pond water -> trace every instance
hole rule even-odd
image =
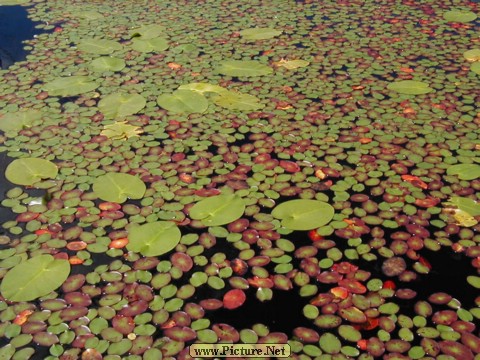
[[[411,1],[265,1],[232,2],[215,0],[155,2],[76,1],[0,0],[0,61],[0,303],[0,359],[121,360],[191,359],[191,344],[289,344],[290,359],[460,359],[480,359],[480,275],[480,231],[479,83],[480,77],[479,2],[454,0],[428,4]]]

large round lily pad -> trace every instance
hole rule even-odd
[[[37,110],[25,110],[27,111],[22,111],[7,113],[0,116],[0,130],[5,132],[10,131],[18,131],[24,128],[30,127],[33,124],[40,121],[42,117],[42,112]]]
[[[144,108],[146,104],[146,100],[143,96],[138,94],[119,93],[115,93],[106,96],[106,97],[99,101],[98,106],[100,110],[106,118],[120,118],[137,113]]]
[[[230,223],[240,218],[243,214],[245,210],[245,201],[241,198],[233,194],[223,194],[220,195],[209,197],[200,201],[190,209],[190,218],[197,220],[201,220],[204,225],[211,226],[217,226]]]
[[[125,68],[125,61],[122,59],[114,57],[108,56],[102,56],[92,61],[89,66],[92,70],[101,72],[106,71],[114,71],[112,72],[120,71]]]
[[[459,179],[466,180],[471,180],[476,179],[480,177],[480,165],[476,164],[456,164],[447,168],[447,174],[450,175],[457,175]]]
[[[53,96],[65,96],[63,97],[73,96],[89,92],[97,88],[99,84],[91,78],[87,76],[72,76],[66,77],[58,78],[45,84],[43,89]]]
[[[208,107],[208,102],[206,98],[201,94],[195,91],[189,90],[177,90],[170,94],[163,94],[157,97],[157,101],[160,106],[165,109],[173,113],[182,113],[186,114],[197,113],[202,113],[206,111]]]
[[[228,60],[220,63],[216,70],[219,73],[224,75],[237,76],[249,77],[266,75],[273,72],[272,68],[258,61],[250,60]]]
[[[89,39],[82,39],[78,45],[78,49],[85,52],[94,54],[105,55],[113,53],[114,51],[118,51],[122,49],[122,45],[116,41],[104,39],[93,38]]]
[[[272,215],[276,218],[281,220],[282,226],[294,230],[308,230],[315,229],[324,225],[331,221],[334,215],[334,208],[327,203],[321,201],[302,199],[297,199],[285,202],[275,207],[272,212]]]
[[[96,195],[103,200],[112,202],[121,203],[125,202],[129,198],[134,199],[138,199],[142,198],[146,190],[146,185],[136,176],[123,173],[110,173],[100,176],[93,184],[93,190]]]
[[[20,185],[32,185],[42,179],[55,178],[58,172],[58,168],[55,164],[48,160],[37,158],[23,158],[21,159],[17,159],[8,165],[5,171],[6,178],[12,183]]]
[[[178,227],[175,223],[167,221],[159,221],[150,223],[130,228],[128,236],[129,242],[127,246],[128,250],[140,253],[145,256],[158,256],[166,253],[172,250],[179,242],[181,237],[181,233]]]
[[[443,14],[444,19],[451,22],[462,22],[462,23],[474,21],[477,17],[477,15],[473,12],[466,10],[450,10],[452,11],[448,11]]]
[[[245,39],[252,40],[256,40],[269,39],[279,35],[283,32],[272,28],[250,28],[252,29],[247,29],[240,31],[240,35]]]
[[[39,255],[22,262],[7,272],[0,285],[0,290],[3,297],[10,301],[30,301],[46,295],[60,287],[68,277],[70,272],[70,265],[68,260],[60,259],[56,259],[50,255]]]
[[[434,90],[428,86],[428,84],[423,82],[411,80],[404,80],[400,81],[397,81],[389,84],[387,87],[390,90],[392,90],[402,94],[417,95],[429,93]]]

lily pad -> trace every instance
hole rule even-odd
[[[181,231],[175,223],[167,221],[158,221],[156,222],[149,223],[142,225],[130,227],[128,236],[129,242],[126,248],[130,251],[140,253],[145,256],[158,256],[166,253],[174,249],[181,239]]]
[[[48,160],[37,158],[22,158],[15,160],[8,165],[5,171],[5,177],[11,182],[15,184],[29,186],[43,179],[55,178],[57,176],[58,170],[57,166],[52,162]]]
[[[454,196],[449,198],[448,202],[444,203],[447,205],[453,205],[457,207],[459,209],[466,212],[472,216],[476,216],[480,215],[480,204],[470,198],[460,197],[459,197]]]
[[[186,84],[182,85],[177,89],[182,90],[189,90],[199,92],[200,94],[209,93],[209,92],[214,93],[220,94],[229,92],[226,88],[220,87],[222,86],[206,83],[189,83],[191,84]]]
[[[190,217],[195,220],[201,220],[204,225],[209,226],[217,226],[230,223],[238,219],[243,215],[246,206],[244,200],[234,194],[223,194],[215,196],[209,197],[200,201],[190,209]]]
[[[309,61],[303,60],[297,59],[299,60],[285,60],[283,59],[275,63],[275,65],[280,67],[284,67],[287,69],[291,70],[299,68],[307,67],[310,63]]]
[[[0,0],[0,6],[5,5],[18,5],[25,4],[30,2],[30,0]]]
[[[170,94],[163,94],[157,97],[157,103],[163,108],[173,113],[182,113],[186,114],[197,113],[202,113],[206,111],[208,107],[208,102],[206,98],[201,94],[195,91],[187,90],[177,90]]]
[[[242,76],[246,77],[255,76],[260,76],[269,74],[273,72],[272,68],[258,61],[250,60],[228,60],[220,63],[216,70],[220,74],[232,76]]]
[[[114,51],[118,51],[122,49],[122,45],[116,41],[104,39],[93,38],[89,39],[82,39],[78,45],[78,49],[85,52],[94,54],[105,55],[113,53]]]
[[[28,110],[24,111],[21,111],[3,114],[0,118],[0,130],[5,132],[10,131],[18,131],[22,129],[30,127],[34,123],[39,121],[42,117],[42,112],[35,110]]]
[[[125,68],[125,61],[122,59],[108,56],[104,56],[96,59],[91,62],[89,68],[95,71],[103,72],[106,71],[111,71],[115,72],[120,71]]]
[[[106,118],[120,118],[137,113],[144,108],[146,104],[146,99],[141,95],[137,94],[117,93],[108,95],[99,101],[98,106],[99,110],[103,113]]]
[[[480,49],[470,49],[472,50],[468,50],[463,53],[464,58],[469,61],[480,61]]]
[[[73,96],[89,92],[97,88],[100,84],[87,76],[71,76],[69,77],[64,77],[58,78],[52,81],[45,84],[43,88],[46,91],[52,96],[62,96],[64,97]]]
[[[239,32],[241,36],[245,39],[250,40],[258,40],[269,39],[279,35],[283,32],[272,28],[252,28],[250,29],[246,29]]]
[[[326,224],[331,221],[334,215],[334,208],[327,203],[321,201],[304,199],[297,199],[284,202],[273,209],[272,214],[274,217],[281,220],[282,226],[294,230],[310,230],[318,228]]]
[[[471,180],[476,179],[480,177],[480,165],[476,164],[457,164],[451,166],[447,168],[447,174],[450,175],[458,175],[458,178],[462,180]]]
[[[93,191],[100,199],[111,202],[119,203],[123,203],[129,198],[134,199],[138,199],[142,198],[146,190],[146,185],[136,176],[123,173],[108,173],[97,178],[93,184]]]
[[[104,18],[104,15],[96,11],[88,10],[86,10],[84,11],[75,12],[74,16],[75,15],[80,18],[88,21],[101,19]]]
[[[68,260],[60,259],[56,259],[50,255],[39,255],[22,262],[7,272],[1,283],[0,290],[3,297],[10,301],[30,301],[46,295],[60,287],[68,277],[70,272],[70,265]]]
[[[133,38],[137,37],[141,37],[143,39],[153,39],[165,34],[165,29],[163,26],[155,24],[149,24],[147,25],[143,25],[139,27],[132,30],[131,29],[130,36]]]
[[[478,289],[480,289],[480,277],[471,275],[472,276],[467,276],[467,282],[474,287]]]
[[[228,109],[235,110],[252,111],[260,109],[265,106],[259,102],[260,100],[255,96],[234,91],[226,91],[213,98],[213,102],[217,105]]]
[[[164,38],[159,37],[157,38],[148,39],[138,38],[134,38],[132,41],[132,49],[139,52],[145,53],[154,52],[158,52],[166,50],[169,47],[168,40]]]
[[[101,131],[101,135],[107,136],[109,138],[115,140],[123,139],[127,139],[134,136],[137,136],[144,131],[136,126],[130,125],[125,121],[123,122],[117,122],[113,124],[105,125],[103,130]]]
[[[470,70],[478,75],[480,75],[480,61],[478,61],[471,64]]]
[[[398,81],[391,83],[387,86],[388,89],[403,94],[417,95],[424,94],[431,92],[433,89],[429,87],[429,84],[423,82],[411,80],[401,80],[403,81]]]
[[[476,14],[470,11],[466,10],[450,10],[452,11],[448,11],[443,14],[444,19],[450,22],[460,22],[464,23],[473,21],[477,18]]]

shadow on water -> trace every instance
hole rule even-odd
[[[18,61],[24,60],[28,53],[24,48],[23,40],[33,39],[34,35],[40,34],[42,31],[34,27],[39,24],[32,21],[26,16],[28,15],[25,7],[21,6],[0,6],[0,66],[2,69],[6,69],[14,63]]]

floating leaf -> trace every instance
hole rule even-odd
[[[155,24],[151,24],[147,25],[143,25],[139,27],[134,29],[129,33],[132,38],[136,37],[140,37],[143,39],[153,39],[165,34],[165,28],[162,26]]]
[[[480,61],[478,61],[471,64],[470,70],[478,75],[480,75]]]
[[[0,289],[3,297],[10,301],[30,301],[46,295],[60,287],[68,277],[70,272],[70,265],[68,260],[60,259],[56,259],[50,255],[39,255],[22,262],[7,272],[1,283]]]
[[[212,92],[210,93],[215,93],[220,94],[229,92],[227,89],[220,86],[207,83],[189,83],[191,84],[186,84],[182,85],[177,89],[182,90],[189,90],[198,92],[202,94]]]
[[[308,66],[310,63],[309,61],[301,60],[288,60],[282,59],[279,61],[274,63],[274,65],[280,67],[284,67],[290,70],[304,67]]]
[[[138,226],[134,226],[129,229],[128,237],[129,241],[127,248],[130,251],[140,253],[145,256],[158,256],[166,253],[174,249],[181,239],[181,233],[178,227],[175,223],[167,221],[158,221]]]
[[[478,289],[480,289],[480,277],[471,275],[472,276],[467,276],[467,282],[474,287]]]
[[[85,93],[94,90],[100,85],[87,76],[71,76],[67,77],[58,78],[52,81],[45,84],[43,88],[52,96],[65,96],[63,97],[73,96]]]
[[[450,175],[458,175],[458,178],[462,180],[471,180],[476,179],[480,177],[480,165],[476,164],[454,164],[456,165],[449,166],[447,169],[447,174]]]
[[[125,202],[127,198],[136,199],[142,198],[146,190],[145,184],[136,176],[123,173],[108,173],[97,178],[93,184],[93,191],[100,199],[111,202],[121,203]]]
[[[88,10],[84,11],[79,11],[74,13],[74,15],[80,18],[84,19],[88,21],[101,19],[104,18],[104,15],[96,11],[93,11]]]
[[[89,39],[82,39],[78,45],[78,49],[85,52],[102,55],[112,54],[114,51],[118,51],[122,49],[122,45],[116,41],[104,39],[93,38]]]
[[[15,184],[29,186],[42,179],[53,178],[57,177],[58,169],[55,164],[48,160],[37,158],[22,158],[15,160],[8,165],[5,171],[5,177],[11,182]]]
[[[479,216],[480,214],[480,204],[470,198],[460,197],[459,197],[454,196],[449,198],[448,202],[444,203],[447,205],[453,205],[457,207],[459,209],[466,212],[472,216]]]
[[[145,53],[154,52],[158,52],[166,50],[169,46],[167,39],[158,37],[160,38],[147,39],[139,38],[134,38],[132,41],[132,48],[136,51]]]
[[[30,2],[30,0],[0,0],[0,5],[18,5],[25,4]]]
[[[122,59],[117,58],[108,56],[104,56],[96,59],[91,62],[89,67],[93,70],[101,72],[106,71],[120,71],[125,68],[125,61]]]
[[[459,225],[466,227],[471,227],[477,225],[478,223],[474,217],[470,214],[465,211],[459,209],[455,209],[455,212],[453,216]]]
[[[477,18],[476,14],[470,11],[466,10],[451,10],[453,11],[448,11],[443,14],[444,19],[450,22],[460,22],[464,23],[473,21]]]
[[[206,98],[201,94],[195,91],[187,90],[177,90],[170,94],[164,94],[160,95],[157,99],[158,104],[163,108],[173,113],[183,113],[187,114],[196,113],[202,113],[206,111],[208,107],[208,102]]]
[[[217,105],[228,109],[237,110],[252,111],[260,109],[264,107],[264,105],[260,103],[258,98],[252,95],[242,93],[234,91],[226,91],[213,98],[213,102]]]
[[[252,28],[250,29],[246,29],[239,32],[241,36],[245,39],[250,40],[256,40],[269,39],[279,35],[283,32],[272,28]]]
[[[334,215],[334,208],[327,203],[321,201],[304,199],[297,199],[284,202],[273,209],[272,214],[274,217],[281,220],[282,226],[294,230],[309,230],[318,228],[326,224],[331,221]]]
[[[139,127],[128,124],[127,121],[122,122],[117,122],[113,124],[105,125],[103,130],[101,131],[101,135],[107,136],[109,138],[115,140],[123,139],[127,139],[131,137],[136,136],[143,132]]]
[[[144,108],[146,104],[146,100],[143,96],[138,94],[118,93],[114,93],[107,96],[99,101],[98,106],[99,110],[103,113],[106,118],[116,118],[123,117],[134,114],[138,112]]]
[[[234,194],[223,194],[206,198],[200,201],[191,208],[189,213],[191,218],[197,220],[201,220],[204,225],[209,226],[217,226],[230,223],[238,219],[243,215],[246,206],[244,200]]]
[[[388,89],[404,94],[416,95],[429,93],[434,90],[428,86],[430,85],[423,82],[411,80],[401,80],[403,81],[398,81],[391,83],[387,86]]]
[[[463,54],[464,58],[469,61],[480,61],[480,49],[470,49],[472,50],[465,51]]]
[[[0,118],[0,130],[5,132],[10,131],[18,131],[31,126],[32,124],[41,120],[42,116],[42,112],[35,110],[28,110],[24,111],[21,111],[3,114]]]
[[[268,66],[257,61],[251,60],[230,60],[221,62],[216,70],[218,73],[231,76],[246,76],[244,77],[253,76],[260,76],[269,74],[273,72],[272,68]]]

